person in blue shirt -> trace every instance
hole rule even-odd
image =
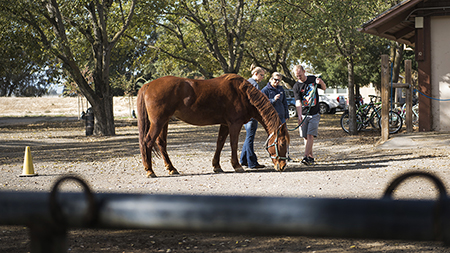
[[[244,126],[246,130],[246,138],[243,145],[241,153],[240,162],[241,166],[247,166],[252,169],[258,169],[266,167],[258,163],[256,155],[254,151],[254,140],[258,124],[257,120],[252,118],[249,122],[247,122]],[[248,80],[251,84],[259,90],[259,86],[258,83],[262,81],[264,77],[265,73],[264,69],[260,67],[256,67],[251,70],[252,76]]]
[[[277,112],[282,123],[285,123],[289,118],[288,106],[285,93],[283,88],[281,85],[282,78],[282,74],[278,72],[274,72],[271,77],[268,84],[261,90],[269,99],[273,106]]]

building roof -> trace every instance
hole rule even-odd
[[[385,38],[409,45],[414,47],[415,41],[415,18],[419,17],[445,15],[450,15],[450,1],[428,0],[405,0],[379,15],[373,19],[363,24],[360,30],[362,32]]]

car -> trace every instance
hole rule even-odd
[[[346,100],[344,96],[340,95],[335,98],[331,95],[319,95],[319,99],[320,113],[323,114],[329,113],[333,114],[337,111],[343,111],[346,109],[347,105]],[[295,99],[293,90],[289,89],[285,89],[285,92],[288,105],[289,116],[290,118],[298,116],[297,115],[297,110],[295,104]]]
[[[297,116],[297,110],[295,104],[295,99],[293,90],[289,89],[285,89],[285,92],[288,106],[289,118],[292,118]]]
[[[319,95],[320,97],[319,103],[320,109],[320,113],[323,114],[333,114],[337,112],[335,111],[343,111],[346,109],[347,105],[345,97],[341,95],[336,96],[330,95]]]

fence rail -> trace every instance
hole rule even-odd
[[[450,228],[450,203],[443,186],[437,186],[441,190],[441,197],[437,200],[394,200],[389,197],[395,187],[391,185],[384,199],[283,198],[271,197],[164,195],[102,193],[93,195],[88,191],[81,193],[58,193],[55,189],[52,193],[22,192],[0,192],[0,225],[22,225],[29,226],[31,231],[31,252],[67,252],[65,234],[68,228],[141,229],[245,233],[271,235],[295,235],[321,237],[418,240],[428,241],[433,240],[449,242]],[[427,174],[427,178],[435,179]]]

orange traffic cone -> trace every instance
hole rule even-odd
[[[28,145],[25,150],[24,162],[23,167],[23,173],[20,175],[18,176],[25,177],[36,176],[38,175],[34,172],[34,168],[32,158],[30,151],[30,147]]]

